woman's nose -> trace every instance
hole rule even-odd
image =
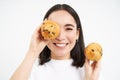
[[[63,30],[60,30],[60,32],[58,36],[57,35],[56,40],[61,41],[65,39],[65,34]]]

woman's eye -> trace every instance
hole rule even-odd
[[[66,28],[66,30],[74,30],[71,28]]]

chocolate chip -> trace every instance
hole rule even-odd
[[[52,32],[53,35],[55,35],[55,32]]]
[[[94,49],[91,49],[92,52],[94,52]]]

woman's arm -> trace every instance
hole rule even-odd
[[[86,59],[84,67],[85,67],[85,80],[99,80],[99,78],[101,67],[101,60],[92,62],[91,64],[90,61],[91,60]]]
[[[35,31],[32,37],[31,41],[30,46],[26,55],[23,61],[14,73],[10,79],[11,80],[28,80],[30,73],[32,69],[32,67],[36,59],[37,58],[38,58],[40,52],[41,54],[41,52],[47,44],[49,42],[45,40],[44,40],[41,35],[40,32],[40,25]]]
[[[11,80],[28,80],[32,67],[36,58],[35,58],[33,54],[32,56],[33,53],[28,51],[26,56],[25,57],[23,61],[14,73],[10,79]]]

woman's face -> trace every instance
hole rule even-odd
[[[70,58],[70,53],[73,48],[75,44],[77,39],[78,39],[79,35],[79,31],[77,30],[77,26],[75,21],[74,19],[67,11],[63,10],[59,10],[59,11],[52,12],[49,16],[48,19],[57,22],[60,27],[60,32],[59,36],[55,39],[50,41],[47,46],[48,46],[48,47],[51,51],[51,58],[56,59],[66,59]]]

